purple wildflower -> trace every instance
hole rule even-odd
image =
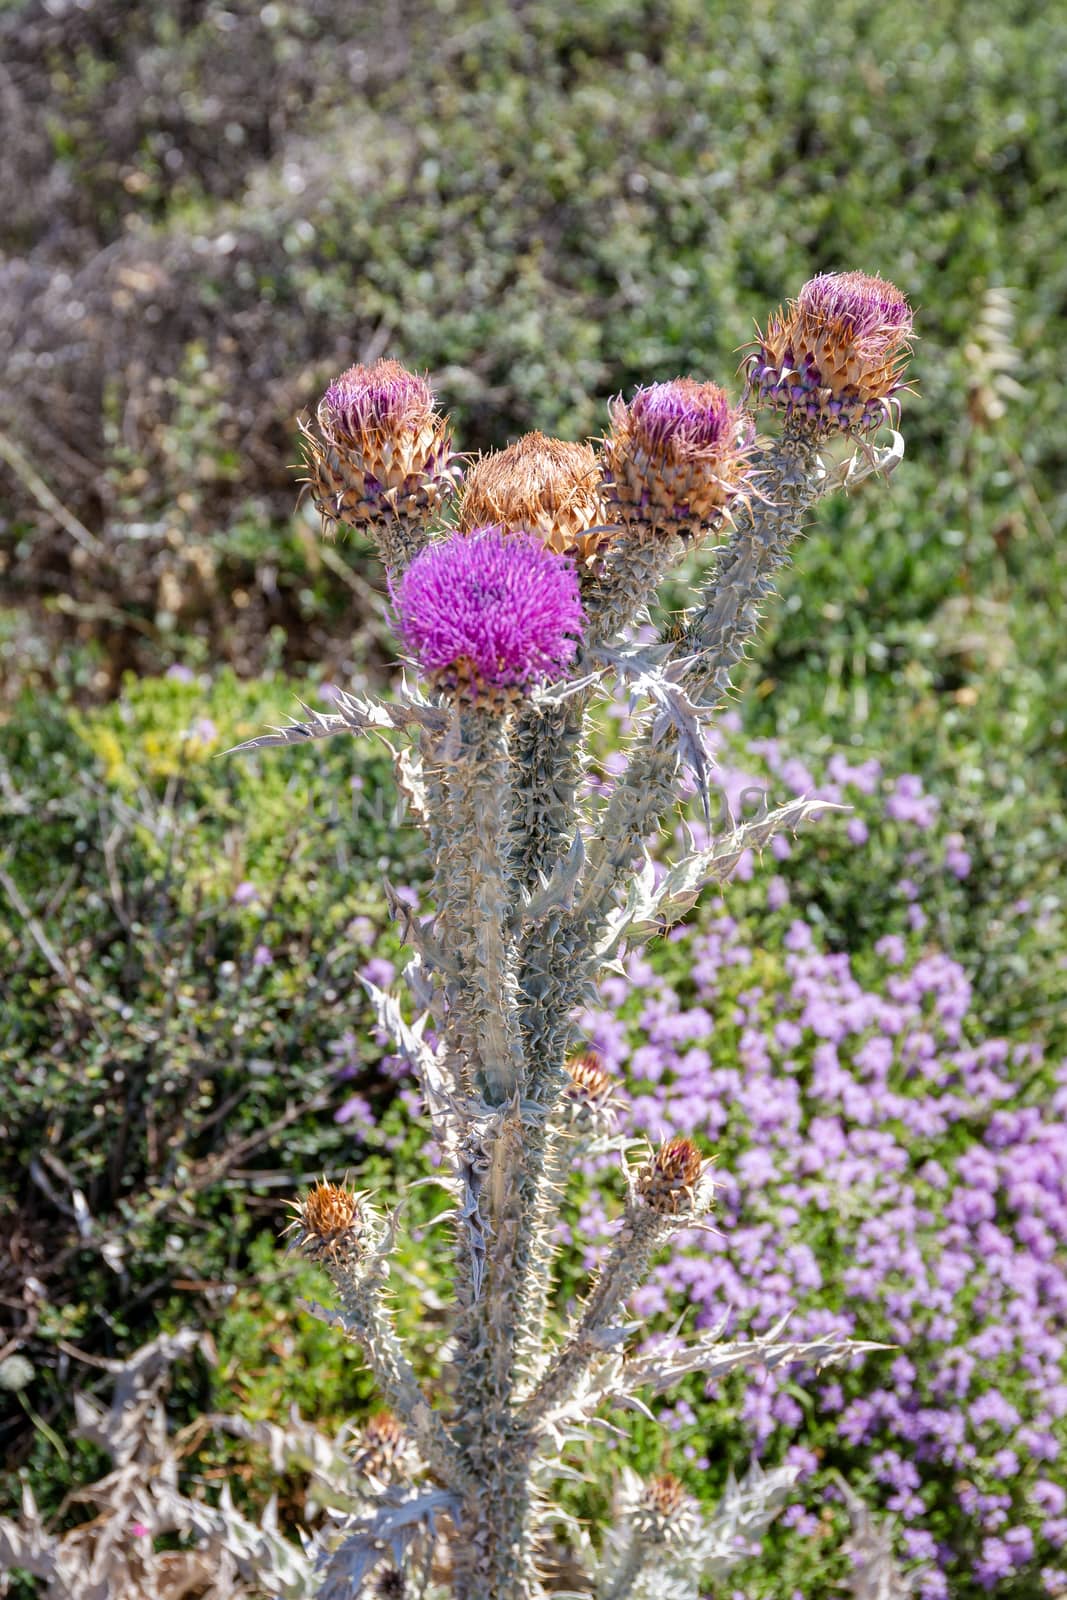
[[[360,441],[368,434],[388,435],[419,428],[433,415],[434,398],[427,381],[395,361],[383,360],[370,367],[359,365],[349,368],[326,389],[322,404],[322,414],[336,434]]]
[[[638,389],[628,404],[619,397],[611,405],[612,426],[603,446],[612,514],[620,519],[647,528],[665,528],[675,523],[709,525],[718,520],[740,489],[755,436],[754,425],[719,386],[687,377]]]
[[[894,343],[911,333],[913,324],[912,312],[908,302],[895,286],[877,277],[855,272],[818,274],[803,286],[798,296],[797,306],[807,314],[834,320],[847,327],[857,341],[868,340],[879,353],[890,340]]]
[[[764,404],[779,409],[821,433],[858,428],[865,431],[883,421],[901,383],[912,326],[912,311],[901,292],[885,280],[856,272],[819,274],[804,285],[796,299],[769,319],[765,332],[758,331],[754,349],[748,360],[750,387]]]
[[[637,389],[628,407],[630,427],[650,451],[664,449],[671,441],[689,454],[715,450],[721,441],[733,439],[737,421],[726,392],[713,383],[702,384],[690,378],[681,378]]]
[[[453,686],[465,681],[496,688],[526,688],[537,682],[558,677],[574,659],[584,623],[574,564],[544,547],[540,539],[530,535],[506,535],[497,528],[484,528],[467,535],[455,535],[423,552],[405,572],[395,599],[402,639],[424,671]]]

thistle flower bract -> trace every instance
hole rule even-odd
[[[746,360],[750,389],[762,404],[777,409],[822,433],[847,430],[867,431],[885,421],[894,396],[901,387],[913,324],[912,311],[904,295],[890,282],[858,272],[819,274],[804,285],[797,298],[770,318],[765,333],[758,330],[755,348]]]
[[[380,360],[372,366],[354,365],[329,385],[317,410],[317,431],[305,429],[306,457],[313,494],[324,521],[365,527],[392,516],[423,520],[436,511],[456,480],[448,421],[437,410],[430,384],[394,360]]]
[[[572,562],[546,548],[536,535],[509,536],[497,527],[476,529],[468,536],[456,534],[422,552],[406,571],[395,596],[400,634],[421,669],[445,688],[470,691],[522,690],[560,675],[575,657],[584,624],[576,574]]]
[[[499,525],[509,532],[524,530],[538,534],[548,548],[586,562],[606,536],[607,517],[600,480],[600,463],[592,446],[530,432],[501,451],[481,457],[467,472],[458,509],[460,527],[464,532],[485,524]]]
[[[681,378],[639,389],[628,404],[617,398],[611,405],[612,427],[604,442],[604,458],[608,479],[607,498],[613,514],[628,525],[656,533],[690,533],[718,522],[740,490],[754,436],[752,422],[743,411],[732,406],[727,393],[715,384]]]
[[[359,1251],[363,1230],[363,1219],[360,1207],[362,1195],[324,1179],[306,1192],[301,1200],[290,1202],[295,1214],[289,1226],[294,1235],[294,1242],[310,1259],[352,1257]]]
[[[661,1146],[637,1174],[637,1193],[650,1209],[665,1217],[706,1210],[711,1201],[712,1187],[707,1164],[691,1140],[683,1136],[676,1136]]]

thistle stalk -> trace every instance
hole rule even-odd
[[[714,709],[728,691],[732,675],[757,631],[762,606],[773,591],[774,577],[785,563],[826,480],[816,441],[808,431],[789,425],[781,438],[763,445],[752,468],[747,502],[735,513],[733,535],[720,552],[713,574],[691,616],[677,654],[690,660],[680,683],[691,700],[701,708]],[[627,768],[616,783],[587,852],[589,862],[581,901],[574,913],[575,924],[592,926],[610,905],[620,881],[629,873],[645,839],[656,831],[678,800],[679,748],[676,728],[648,724],[632,746]]]
[[[474,1089],[491,1108],[500,1106],[521,1089],[523,1070],[522,1048],[515,1019],[518,990],[513,943],[505,930],[513,898],[507,842],[511,825],[511,777],[506,720],[494,706],[476,703],[457,706],[436,758],[444,785],[446,809],[442,845],[444,866],[438,933],[449,945],[459,971],[446,987],[450,1035],[454,1033]]]

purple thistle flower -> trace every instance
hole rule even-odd
[[[546,548],[537,536],[507,534],[491,526],[466,536],[457,534],[423,551],[406,571],[395,597],[401,637],[423,671],[454,687],[471,679],[475,686],[522,689],[560,675],[574,658],[584,623],[574,563]]]
[[[912,311],[903,293],[884,279],[858,272],[822,273],[805,283],[796,299],[770,317],[765,331],[758,330],[753,353],[748,357],[749,389],[760,401],[819,433],[875,428],[891,414],[902,382],[913,325]]]
[[[717,522],[741,489],[755,435],[751,420],[718,385],[684,377],[638,389],[628,404],[619,397],[610,404],[612,427],[604,442],[608,498],[615,516],[640,526],[657,527],[674,523],[710,525]]]
[[[429,422],[434,412],[434,397],[427,381],[393,360],[381,360],[371,367],[357,365],[348,369],[326,389],[322,404],[324,420],[328,419],[336,433],[361,442],[368,434],[388,435],[419,428]]]
[[[803,285],[796,302],[804,312],[836,321],[846,326],[858,342],[868,338],[894,344],[911,333],[913,325],[912,311],[906,299],[895,286],[878,277],[856,272],[818,274]]]
[[[634,434],[650,452],[663,450],[670,442],[681,452],[694,455],[715,449],[724,440],[733,440],[737,425],[737,418],[725,391],[711,383],[700,383],[690,378],[681,378],[638,389],[629,403],[629,423]]]

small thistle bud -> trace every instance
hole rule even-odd
[[[602,1105],[609,1100],[613,1091],[613,1083],[611,1077],[604,1069],[598,1056],[591,1050],[570,1058],[566,1063],[566,1070],[571,1080],[569,1092],[573,1098],[594,1105]]]
[[[662,1216],[677,1216],[704,1211],[710,1203],[712,1186],[708,1172],[709,1164],[703,1160],[697,1147],[687,1137],[677,1136],[661,1146],[637,1174],[637,1193],[651,1210]]]
[[[402,1425],[391,1411],[383,1411],[371,1417],[359,1436],[352,1454],[352,1465],[356,1471],[383,1482],[391,1482],[409,1470],[413,1464],[415,1453]]]
[[[329,385],[317,410],[317,429],[304,428],[305,452],[314,499],[326,525],[338,522],[376,532],[399,518],[422,524],[437,511],[459,477],[453,461],[448,420],[437,411],[430,384],[394,360],[380,360],[372,366],[355,365]]]
[[[858,272],[819,274],[804,285],[797,298],[770,318],[765,333],[758,330],[754,349],[746,359],[749,391],[761,404],[782,411],[784,415],[819,434],[850,430],[867,431],[880,425],[891,413],[895,394],[901,389],[913,325],[912,311],[905,296],[890,282]]]
[[[646,1485],[643,1499],[646,1507],[660,1518],[668,1519],[679,1511],[688,1498],[682,1482],[671,1474],[665,1474],[648,1481]]]
[[[732,406],[726,392],[714,384],[681,378],[639,389],[628,404],[617,398],[611,405],[612,427],[604,442],[607,498],[612,515],[632,528],[657,534],[691,535],[718,524],[741,489],[754,436],[753,424],[743,411]]]
[[[570,1080],[566,1092],[566,1103],[572,1125],[577,1132],[591,1137],[608,1130],[615,1119],[617,1112],[614,1081],[604,1069],[597,1055],[590,1051],[573,1057],[564,1064]]]
[[[288,1230],[293,1232],[295,1245],[312,1260],[349,1261],[359,1254],[364,1231],[364,1221],[360,1206],[362,1195],[324,1179],[306,1192],[300,1201],[290,1202],[295,1214]]]
[[[401,638],[423,672],[447,690],[477,698],[480,694],[495,700],[559,677],[574,659],[582,631],[583,617],[576,574],[572,562],[548,549],[533,534],[507,536],[500,528],[476,528],[468,537],[457,533],[423,551],[408,568],[394,596]]]
[[[632,1523],[639,1538],[644,1544],[666,1545],[674,1549],[694,1546],[701,1532],[701,1518],[698,1504],[674,1475],[664,1474],[641,1485],[640,1496],[631,1514]]]
[[[481,525],[498,525],[510,533],[525,531],[539,535],[548,548],[587,563],[607,534],[607,516],[602,491],[599,459],[591,446],[530,432],[505,449],[482,457],[467,472],[458,511],[460,529],[466,533]]]

